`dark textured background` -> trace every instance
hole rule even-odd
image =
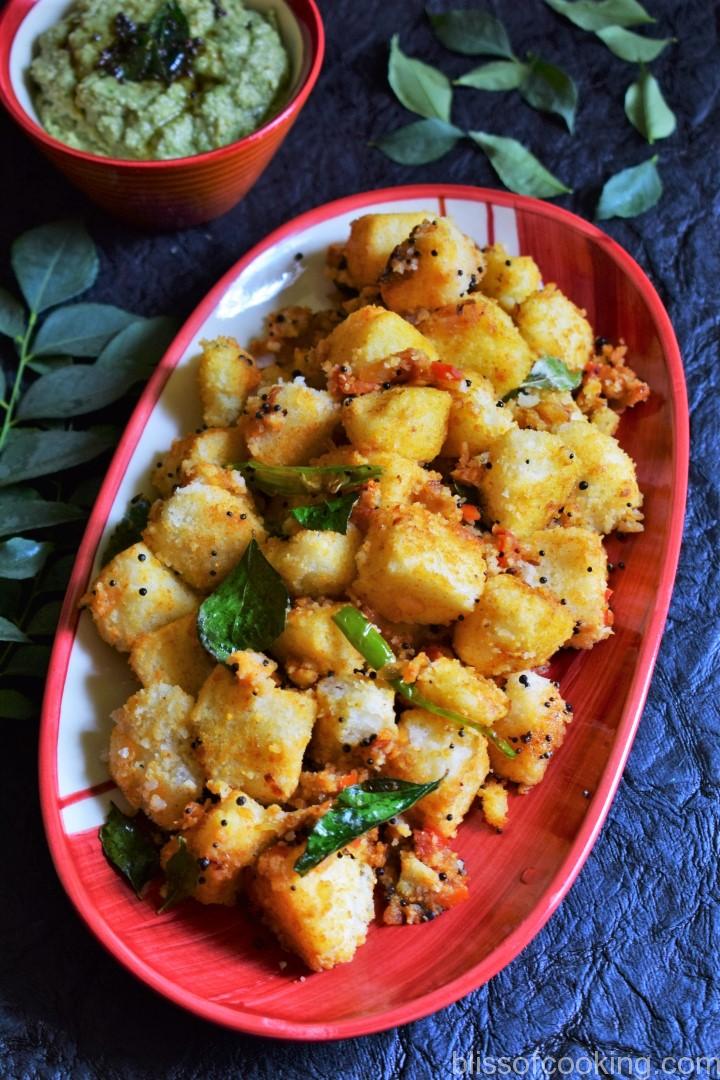
[[[598,1052],[600,1073],[618,1073],[610,1054],[634,1054],[634,1075],[655,1074],[665,1056],[720,1055],[720,994],[716,974],[720,926],[718,877],[720,745],[718,741],[718,450],[718,167],[720,163],[718,8],[709,0],[647,0],[659,24],[649,32],[679,39],[653,66],[679,119],[677,134],[657,146],[666,192],[660,205],[639,219],[605,226],[645,267],[669,308],[684,352],[694,429],[691,493],[684,550],[671,613],[645,715],[612,811],[588,863],[558,913],[522,955],[488,985],[444,1012],[399,1030],[349,1042],[319,1045],[273,1043],[212,1028],[154,995],[111,959],[87,932],[58,885],[45,847],[36,797],[34,725],[5,723],[0,814],[3,827],[0,914],[0,1072],[3,1077],[289,1077],[435,1077],[452,1075],[452,1054],[490,1056],[542,1053],[576,1058]],[[269,230],[321,202],[367,188],[424,180],[498,185],[483,156],[468,145],[424,169],[395,166],[367,144],[370,138],[412,119],[392,98],[385,81],[386,41],[399,30],[403,47],[457,74],[474,64],[435,45],[418,0],[323,0],[329,49],[322,77],[299,122],[265,175],[243,203],[221,220],[177,235],[142,236],[96,212],[52,170],[5,117],[1,117],[0,281],[10,285],[7,245],[21,229],[73,213],[84,217],[102,252],[102,271],[92,297],[150,314],[172,311],[186,315],[228,266]],[[605,177],[651,152],[625,120],[621,100],[634,70],[536,0],[493,5],[508,25],[517,51],[531,49],[565,65],[581,85],[576,137],[511,96],[458,92],[455,116],[461,123],[523,138],[577,193],[559,202],[589,217]],[[707,1075],[685,1059],[679,1066],[684,1074]]]

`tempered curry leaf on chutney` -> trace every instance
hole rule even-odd
[[[112,44],[103,50],[97,64],[98,69],[115,77],[118,82],[153,80],[162,82],[167,86],[178,79],[192,75],[192,62],[203,44],[201,39],[191,37],[188,19],[176,0],[167,0],[148,23],[135,23],[122,12],[118,12],[113,23],[115,38]]]

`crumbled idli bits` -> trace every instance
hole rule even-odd
[[[81,601],[90,611],[98,631],[103,639],[122,652],[128,652],[141,634],[153,631],[197,609],[198,599],[196,594],[156,558],[145,543],[137,543],[119,553],[102,569]]]
[[[193,897],[203,904],[234,905],[241,890],[243,870],[255,861],[260,853],[284,834],[292,823],[298,820],[298,815],[285,813],[278,805],[263,807],[241,789],[226,788],[219,802],[207,802],[196,820],[182,832],[188,852],[196,860],[198,867],[198,881],[192,893]],[[178,848],[178,837],[173,837],[165,845],[160,855],[164,868]]]
[[[425,221],[434,220],[431,211],[418,211],[401,213],[368,214],[354,220],[351,224],[349,237],[342,250],[347,274],[347,282],[358,289],[375,284],[385,269],[388,260],[396,247],[408,238],[413,229]]]
[[[395,868],[393,858],[382,874],[381,879],[387,903],[383,913],[383,922],[387,925],[416,924],[430,921],[468,898],[467,876],[464,862],[434,830],[416,830],[412,833],[412,844],[401,848]]]
[[[252,538],[261,541],[266,537],[264,529],[247,494],[239,494],[197,480],[179,488],[165,501],[158,500],[152,507],[143,539],[160,560],[175,570],[195,588],[205,591],[213,590],[239,561]]]
[[[606,535],[614,531],[630,533],[643,531],[642,495],[637,482],[635,463],[614,438],[594,425],[580,422],[569,422],[558,429],[558,436],[575,456],[578,467],[578,481],[568,502],[572,523]]]
[[[350,442],[363,453],[375,451],[395,452],[402,451],[402,455],[414,461],[430,461],[438,455],[447,436],[451,399],[447,392],[430,387],[400,386],[385,390],[373,391],[348,400],[342,411],[342,422]]]
[[[408,818],[423,828],[433,829],[444,837],[453,837],[472,803],[489,770],[488,750],[485,738],[473,728],[465,728],[461,737],[456,723],[426,711],[413,708],[402,713],[398,720],[398,737],[383,770],[388,776],[417,783],[426,783],[443,777],[439,787],[416,803],[408,813]]]
[[[522,537],[548,525],[574,490],[579,478],[579,468],[576,456],[565,444],[561,435],[513,427],[495,441],[480,461],[476,458],[458,466],[453,473],[454,478],[479,488],[484,514],[489,520]]]
[[[489,578],[474,610],[454,627],[453,647],[462,660],[486,676],[498,676],[526,667],[535,667],[544,664],[572,636],[574,621],[566,606],[545,589],[532,587],[513,574],[503,573]]]
[[[358,529],[349,523],[346,534],[328,530],[301,529],[291,537],[271,537],[262,546],[263,554],[283,579],[291,595],[297,597],[303,596],[315,598],[342,596],[356,575],[355,557],[363,538]]]
[[[197,799],[202,790],[204,773],[193,751],[190,717],[195,701],[179,687],[158,682],[133,694],[124,705],[112,714],[114,725],[110,739],[109,769],[112,777],[132,807],[141,810],[159,826],[166,829],[178,828],[183,825],[185,807]]]
[[[235,423],[240,416],[248,396],[260,382],[260,375],[252,356],[240,347],[235,339],[228,337],[219,337],[211,341],[205,340],[200,342],[202,350],[198,370],[198,383],[203,412],[203,421],[209,427],[226,427]]]
[[[301,465],[331,448],[332,436],[340,421],[340,407],[327,392],[307,386],[303,378],[299,377],[290,382],[281,382],[266,388],[261,394],[248,400],[248,418],[245,431],[248,447],[253,458],[268,465]]]
[[[570,391],[534,388],[520,393],[507,403],[508,407],[503,413],[510,416],[520,428],[530,428],[534,430],[556,433],[561,425],[571,421],[582,421],[586,419],[576,403]]]
[[[261,854],[249,876],[248,894],[257,906],[263,919],[285,947],[298,954],[311,970],[322,971],[352,960],[358,947],[365,942],[368,928],[374,917],[374,896],[375,876],[372,864],[373,840],[363,835],[342,851],[332,854],[302,876],[294,870],[294,865],[305,849],[305,843],[277,843]],[[351,853],[353,857],[341,857],[345,852]]]
[[[413,622],[423,624],[448,624],[462,614],[471,612],[483,589],[485,577],[485,563],[480,542],[469,530],[449,522],[419,505],[377,512],[372,519],[364,542],[357,555],[358,575],[351,590],[383,617],[394,622]]]
[[[493,777],[489,777],[485,780],[478,793],[484,817],[487,823],[498,832],[502,832],[507,825],[508,817],[508,793],[504,783]],[[513,743],[513,749],[518,744]]]
[[[199,743],[197,753],[209,778],[243,790],[264,805],[284,800],[295,790],[300,775],[303,755],[309,742],[316,713],[313,696],[297,691],[278,688],[260,654],[234,653],[230,661],[239,668],[234,675],[224,664],[215,668],[200,690],[192,716],[193,731]]]
[[[450,218],[442,217],[424,221],[412,230],[407,239],[398,244],[391,253],[379,282],[383,301],[388,308],[397,312],[409,312],[453,303],[477,290],[485,267],[484,256],[473,240],[461,232]]]
[[[516,753],[515,758],[508,757],[491,744],[488,748],[492,767],[497,776],[518,783],[522,793],[541,781],[551,760],[564,741],[566,726],[572,718],[572,711],[562,698],[555,684],[548,679],[529,669],[509,675],[504,689],[509,703],[508,713],[495,725],[498,733],[509,741]]]
[[[480,290],[484,295],[496,300],[505,311],[512,313],[513,309],[542,287],[542,278],[540,270],[534,259],[527,255],[510,256],[502,243],[496,243],[483,249],[486,265],[485,272],[480,282]]]
[[[534,354],[538,356],[551,356],[560,359],[571,371],[581,371],[593,353],[594,332],[585,316],[585,312],[568,299],[556,285],[551,283],[528,296],[515,311],[514,318],[520,332]]]
[[[311,686],[320,678],[332,672],[340,676],[350,675],[357,669],[364,670],[364,658],[348,641],[333,620],[333,616],[345,605],[328,601],[313,601],[302,599],[296,602],[288,614],[285,629],[273,644],[270,651],[282,662],[289,677],[297,686],[304,688]]]
[[[147,687],[158,681],[181,687],[187,694],[196,695],[214,667],[214,661],[199,642],[197,631],[197,612],[194,611],[155,630],[141,634],[134,640],[129,657],[130,666],[142,685]]]
[[[396,730],[394,703],[395,695],[394,690],[358,675],[345,677],[331,676],[321,680],[314,686],[318,712],[309,751],[313,760],[323,763],[352,760],[375,769],[382,766],[395,738]]]
[[[612,614],[608,605],[609,600],[607,555],[600,536],[591,530],[573,526],[543,530],[532,535],[526,543],[531,550],[532,564],[527,567],[524,576],[528,583],[541,586],[559,599],[574,621],[574,632],[566,644],[576,649],[588,649],[612,634]]]
[[[535,359],[533,352],[507,313],[492,299],[479,296],[459,303],[439,307],[424,314],[417,323],[418,330],[434,344],[442,361],[456,366],[472,378],[474,373],[487,378],[493,386],[498,400],[520,385],[527,376]]]

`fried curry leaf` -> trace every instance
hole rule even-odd
[[[284,630],[290,604],[289,595],[281,577],[264,556],[254,538],[248,546],[240,562],[222,583],[200,606],[197,619],[198,636],[205,649],[219,662],[225,662],[233,652],[246,649],[265,651]]]
[[[572,371],[559,359],[547,356],[538,359],[533,365],[526,379],[517,387],[504,396],[503,400],[506,401],[526,390],[538,389],[571,390],[576,388],[580,383],[582,375],[581,371]]]
[[[141,540],[143,531],[147,525],[151,502],[143,496],[137,495],[131,501],[125,514],[111,534],[103,553],[102,560],[103,566],[122,551]]]
[[[326,493],[336,495],[357,489],[369,480],[376,479],[382,474],[382,469],[377,466],[368,465],[350,466],[334,465],[324,466],[305,466],[267,465],[257,461],[252,460],[231,467],[241,472],[248,484],[267,495],[294,495]]]
[[[297,521],[307,529],[321,531],[333,531],[346,535],[351,512],[359,496],[354,492],[317,504],[292,508],[290,513]]]
[[[437,789],[442,778],[423,784],[418,784],[388,777],[378,777],[357,785],[350,786],[341,791],[329,811],[316,822],[308,837],[305,852],[295,861],[294,870],[302,876],[330,855],[373,828],[406,811],[421,799]]]
[[[191,896],[198,883],[199,869],[197,860],[189,851],[184,837],[180,834],[177,838],[177,849],[167,863],[165,870],[167,880],[165,901],[158,910],[158,914],[164,913]]]
[[[105,822],[100,828],[98,833],[104,855],[113,866],[129,881],[135,892],[139,897],[143,888],[159,871],[160,863],[158,850],[152,838],[147,820],[140,813],[133,816],[126,815],[112,802]]]
[[[167,87],[175,80],[192,75],[192,61],[202,45],[201,39],[191,37],[187,17],[176,0],[167,0],[148,23],[136,23],[121,11],[116,15],[113,24],[115,38],[111,45],[103,50],[97,64],[98,69],[111,75],[119,82],[152,80],[163,82]]]

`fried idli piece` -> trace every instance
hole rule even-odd
[[[311,759],[320,764],[361,762],[370,767],[377,767],[383,764],[395,737],[396,731],[394,704],[395,694],[393,690],[363,676],[354,675],[341,678],[337,676],[323,678],[314,686],[318,711],[310,748]]]
[[[81,601],[81,605],[88,607],[101,637],[122,652],[128,652],[141,634],[153,631],[197,609],[198,596],[158,560],[144,543],[137,543],[119,553],[102,569]]]
[[[582,422],[571,422],[558,428],[558,436],[575,455],[578,465],[578,481],[566,508],[568,522],[591,529],[606,536],[613,531],[630,533],[643,531],[643,515],[641,511],[643,496],[638,486],[635,464],[632,459],[621,447],[615,438],[599,429],[596,425]]]
[[[427,313],[417,323],[418,330],[433,343],[443,361],[459,368],[469,375],[475,373],[488,379],[493,386],[498,400],[520,385],[529,373],[535,358],[532,351],[507,313],[492,299],[479,296],[458,304],[451,304]]]
[[[147,545],[161,561],[175,570],[194,588],[207,592],[215,588],[240,560],[253,537],[260,542],[265,539],[265,531],[247,493],[239,494],[199,481],[193,481],[174,492],[167,500],[158,500],[153,505],[143,537]]]
[[[568,299],[556,285],[551,283],[539,291],[533,293],[519,305],[514,315],[518,329],[534,354],[538,356],[550,356],[562,360],[572,371],[581,371],[593,353],[594,331],[585,317],[585,312]]]
[[[472,456],[487,450],[494,441],[515,425],[510,408],[497,408],[497,395],[491,382],[482,376],[473,374],[472,380],[461,380],[456,389],[451,389],[450,394],[452,401],[449,418],[447,436],[441,452],[443,457]]]
[[[175,440],[167,453],[157,457],[152,474],[152,482],[163,498],[169,496],[175,487],[198,477],[201,472],[204,479],[213,475],[220,486],[225,486],[224,474],[226,465],[245,461],[249,455],[242,428],[235,426],[224,428],[212,428]]]
[[[267,540],[263,546],[263,554],[283,579],[291,595],[297,597],[303,596],[315,598],[340,596],[346,592],[356,574],[355,557],[363,538],[357,528],[349,524],[347,534],[326,530],[301,529],[291,537],[274,537]]]
[[[346,401],[342,409],[342,421],[349,440],[362,453],[402,451],[402,455],[414,461],[430,461],[439,454],[447,436],[451,399],[447,392],[429,387],[400,386],[385,390],[373,391]]]
[[[505,311],[511,313],[515,307],[541,288],[542,278],[539,267],[531,256],[510,256],[502,243],[496,243],[482,250],[486,261],[486,268],[480,284],[480,289],[484,295],[496,300]]]
[[[235,339],[228,337],[219,337],[213,340],[204,340],[200,342],[202,350],[198,371],[198,386],[203,409],[203,422],[209,427],[226,427],[236,422],[241,414],[248,396],[260,382],[260,374],[251,355],[240,347]]]
[[[294,690],[280,689],[272,677],[276,665],[261,654],[244,651],[233,654],[229,661],[238,669],[233,673],[226,665],[217,665],[200,690],[192,716],[192,723],[198,755],[209,778],[216,782],[239,788],[264,805],[282,801],[291,795],[298,783],[304,752],[309,742],[316,713],[315,701],[311,695]]]
[[[249,418],[245,429],[247,444],[253,458],[269,465],[300,465],[328,450],[332,443],[332,435],[340,421],[340,405],[325,391],[306,386],[304,378],[296,378],[293,382],[276,384],[265,388],[262,394],[249,398],[247,410]]]
[[[508,710],[504,693],[492,680],[482,677],[472,668],[466,666],[456,659],[443,656],[430,660],[420,653],[419,671],[414,683],[419,693],[435,705],[457,712],[474,722],[491,727]]]
[[[608,608],[607,554],[599,534],[577,526],[543,530],[532,535],[526,542],[535,564],[531,569],[531,578],[525,577],[531,585],[539,584],[562,602],[574,621],[573,635],[566,644],[577,649],[588,649],[612,634],[612,618]]]
[[[383,617],[396,623],[448,624],[461,614],[470,613],[482,592],[485,578],[485,563],[480,542],[469,530],[449,522],[419,505],[387,511],[378,510],[372,519],[364,542],[357,555],[358,575],[351,590]]]
[[[115,724],[110,737],[109,764],[110,774],[132,807],[141,810],[159,826],[166,829],[178,828],[182,824],[185,807],[199,796],[202,789],[204,773],[192,750],[190,716],[195,701],[179,687],[158,682],[133,694],[123,706],[111,714]]]
[[[490,826],[500,832],[506,827],[508,819],[508,792],[503,783],[491,777],[484,782],[478,794],[481,804],[484,818]]]
[[[366,214],[351,222],[349,239],[344,247],[347,273],[351,282],[358,289],[375,284],[383,272],[394,249],[409,236],[413,228],[434,217],[430,211],[400,213]]]
[[[426,783],[442,778],[439,787],[416,803],[407,814],[408,819],[422,827],[432,829],[446,837],[453,837],[472,803],[489,770],[488,750],[485,738],[472,728],[459,728],[456,723],[420,709],[408,709],[398,718],[398,737],[382,771],[389,776],[417,783]]]
[[[572,710],[566,705],[554,683],[530,670],[526,670],[510,675],[504,688],[509,704],[508,714],[496,724],[497,733],[509,741],[516,753],[515,758],[510,758],[491,744],[488,749],[493,770],[498,776],[518,783],[525,791],[541,781],[553,756],[560,747],[564,739],[566,726],[572,718]]]
[[[141,634],[136,638],[130,652],[129,663],[138,680],[146,687],[159,682],[181,687],[186,693],[196,696],[214,666],[214,661],[199,642],[197,631],[197,612],[192,612],[155,630]]]
[[[285,813],[278,805],[263,807],[241,789],[225,788],[219,801],[207,801],[200,815],[189,828],[184,829],[182,833],[188,852],[198,863],[198,881],[191,895],[202,904],[235,905],[241,890],[243,870],[254,862],[262,851],[290,829],[298,815]],[[178,849],[178,837],[174,836],[162,847],[161,860],[164,868]]]
[[[473,612],[455,626],[453,638],[453,647],[462,660],[487,677],[501,675],[526,667],[543,665],[572,636],[574,621],[568,609],[547,591],[531,587],[519,578],[509,574],[499,574],[488,579],[479,601]]]
[[[381,384],[391,376],[393,370],[392,357],[408,349],[417,350],[424,353],[430,361],[438,359],[434,346],[409,322],[396,313],[375,305],[366,305],[351,314],[333,330],[331,334],[318,345],[317,352],[327,371],[334,367],[349,366],[357,379]]]
[[[282,662],[289,677],[298,686],[304,688],[311,686],[320,678],[331,673],[346,676],[362,670],[365,662],[362,656],[350,643],[333,621],[333,615],[342,609],[343,603],[299,600],[288,614],[285,629],[272,645],[271,652]]]
[[[327,970],[352,960],[359,946],[365,942],[368,927],[374,916],[374,843],[366,836],[362,836],[338,852],[331,855],[302,876],[294,870],[294,865],[305,849],[305,843],[278,843],[262,853],[250,874],[248,894],[259,909],[263,920],[276,935],[284,947],[300,956],[307,966],[315,971]]]
[[[410,312],[420,309],[432,309],[455,303],[476,289],[485,269],[484,256],[473,240],[461,232],[450,218],[440,217],[425,221],[414,228],[407,239],[398,244],[392,252],[379,282],[382,300],[391,311]]]

